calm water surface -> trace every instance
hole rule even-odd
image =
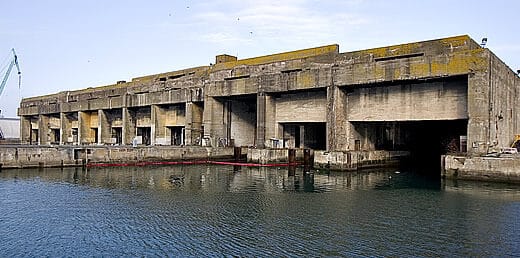
[[[265,168],[240,168],[229,166],[173,166],[169,167],[150,167],[82,169],[4,170],[0,175],[0,257],[65,256],[243,256],[253,257],[350,256],[433,256],[437,257],[454,256],[520,256],[520,185],[509,185],[431,180],[409,173],[397,173],[393,170],[380,170],[352,173],[296,170]]]

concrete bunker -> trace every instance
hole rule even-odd
[[[79,133],[78,112],[73,112],[69,113],[62,113],[61,116],[61,123],[62,127],[61,142],[62,144],[67,145],[78,144],[79,142]]]
[[[153,122],[155,125],[155,145],[170,145],[179,146],[185,144],[185,129],[186,111],[186,107],[184,103],[180,104],[166,105],[155,105],[151,107],[154,109],[154,115]]]
[[[217,139],[217,146],[252,146],[256,145],[257,125],[257,99],[256,94],[250,94],[248,95],[241,95],[229,97],[219,97],[215,99],[222,104],[223,112],[222,120],[224,131],[224,137]]]
[[[366,85],[355,87],[350,87],[346,90],[348,119],[352,127],[353,150],[405,150],[411,152],[411,160],[423,163],[438,165],[441,154],[449,152],[466,152],[467,148],[465,141],[467,134],[468,123],[467,100],[467,76],[401,83],[387,83]]]
[[[110,109],[106,110],[99,110],[100,128],[100,137],[99,139],[101,144],[120,145],[124,142],[122,140],[123,122],[122,113],[122,109]]]
[[[135,137],[137,141],[137,144],[147,145],[151,145],[152,127],[151,110],[151,106],[147,106],[143,107],[140,107],[133,110],[135,125]]]
[[[297,91],[280,94],[273,94],[271,103],[274,114],[272,122],[275,128],[278,142],[271,143],[271,147],[296,148],[308,148],[318,150],[326,150],[326,127],[327,113],[326,109],[327,103],[327,94],[325,89]]]

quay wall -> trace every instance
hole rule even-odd
[[[0,147],[0,169],[17,168],[44,167],[54,167],[81,166],[87,163],[133,163],[147,161],[195,160],[220,159],[233,158],[233,148],[220,148],[200,147],[194,146],[181,148],[163,147],[106,147],[102,146],[88,147],[60,147],[28,146],[13,146],[11,147]]]
[[[442,176],[449,179],[475,180],[482,181],[487,181],[515,183],[520,183],[520,157],[516,156],[504,157],[471,157],[446,155],[442,157]]]
[[[363,168],[377,167],[381,167],[398,164],[401,159],[409,156],[409,152],[405,151],[337,151],[333,152],[321,151],[314,151],[314,167],[319,168],[323,168],[335,170],[355,170]]]
[[[279,163],[283,163],[302,162],[304,161],[304,155],[305,149],[293,149],[285,148],[269,149],[265,149],[247,148],[247,162],[257,163],[262,164]],[[290,159],[290,150],[294,151],[294,159],[292,162]],[[312,160],[312,156],[315,150],[309,150],[309,159]]]

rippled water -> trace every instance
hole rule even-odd
[[[397,173],[393,170],[380,170],[353,173],[313,171],[307,172],[273,168],[240,168],[229,166],[173,166],[169,167],[76,169],[7,170],[0,172],[0,257],[33,256],[246,256],[292,256],[296,257],[305,256],[436,256],[520,256],[520,186],[447,181],[441,182],[407,173]]]

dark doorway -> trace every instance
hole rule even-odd
[[[295,148],[300,148],[301,146],[300,127],[301,126],[295,126],[294,129]]]
[[[405,144],[407,148],[411,153],[410,165],[415,167],[419,166],[423,168],[428,167],[435,171],[439,171],[440,167],[440,156],[448,153],[461,152],[464,146],[460,146],[460,142],[461,136],[466,136],[467,132],[467,120],[452,120],[450,121],[423,121],[403,123],[403,128],[407,133],[408,138]]]
[[[122,128],[118,127],[113,127],[112,130],[112,138],[115,139],[114,145],[115,144],[119,145],[122,144]]]
[[[289,148],[306,148],[318,150],[326,150],[326,123],[288,123],[283,125],[283,133],[284,147]]]
[[[304,124],[303,128],[304,134],[304,148],[308,148],[316,150],[325,150],[326,148],[326,123],[306,123],[308,124]]]
[[[184,127],[180,126],[176,126],[174,127],[170,127],[171,133],[171,145],[178,146],[184,145]]]
[[[60,140],[60,129],[51,129],[51,135],[52,139],[51,140],[51,144],[59,144]]]
[[[71,131],[73,143],[76,143],[77,145],[78,141],[78,128],[72,128]]]
[[[149,127],[138,127],[137,130],[137,136],[141,136],[143,146],[144,145],[150,145],[151,143],[151,128]]]
[[[459,120],[433,120],[411,121],[377,122],[365,122],[353,123],[356,131],[361,137],[355,140],[355,149],[365,150],[410,151],[410,157],[406,165],[418,171],[426,171],[439,174],[440,168],[440,157],[445,154],[465,151],[464,141],[467,131],[467,119],[461,119]]]
[[[31,129],[30,142],[30,144],[37,144],[39,143],[39,139],[38,135],[39,135],[38,129]]]
[[[93,135],[93,143],[98,143],[98,137],[99,135],[98,128],[91,128]]]

